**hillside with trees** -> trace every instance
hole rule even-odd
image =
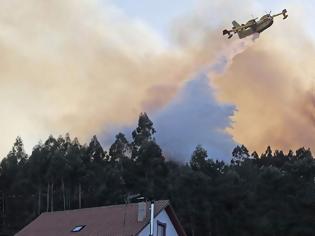
[[[132,133],[132,140],[128,141],[124,134],[118,133],[114,142],[106,152],[95,135],[88,144],[81,144],[77,138],[72,138],[68,135],[56,137],[51,136],[44,142],[38,143],[29,156],[25,153],[22,140],[19,136],[8,154],[0,163],[0,235],[12,235],[35,218],[42,212],[91,207],[125,203],[129,195],[139,193],[147,199],[170,199],[173,206],[189,236],[248,236],[264,236],[275,235],[280,236],[315,235],[315,162],[309,149],[304,148],[286,153],[280,150],[272,150],[269,146],[263,154],[250,153],[245,146],[238,146],[233,150],[231,164],[213,160],[198,143],[189,163],[177,163],[167,159],[154,138],[155,130],[149,117],[144,113],[139,116],[138,126]]]

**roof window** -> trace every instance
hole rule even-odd
[[[71,231],[72,232],[79,232],[86,226],[84,225],[77,225],[79,226],[75,226]]]

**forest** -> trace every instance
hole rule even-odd
[[[18,136],[9,154],[2,159],[0,166],[0,235],[13,235],[43,212],[82,208],[125,203],[130,195],[139,193],[145,198],[154,200],[169,199],[186,231],[189,236],[250,236],[284,236],[315,235],[315,162],[310,150],[303,148],[285,153],[280,150],[273,150],[269,146],[264,153],[250,153],[244,145],[239,145],[233,149],[231,163],[226,163],[211,159],[204,148],[197,144],[189,163],[177,163],[165,157],[154,137],[155,132],[154,125],[145,112],[139,115],[138,125],[132,133],[132,140],[128,141],[125,135],[121,133],[117,134],[114,143],[105,151],[95,135],[88,144],[80,144],[77,138],[71,138],[69,134],[57,137],[49,136],[47,140],[36,145],[30,155],[25,154],[22,139]]]

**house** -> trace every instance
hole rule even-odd
[[[32,222],[15,235],[19,236],[75,236],[150,236],[150,222],[153,222],[153,236],[186,236],[185,232],[168,200],[154,201],[154,214],[150,211],[151,207],[149,202],[144,202],[109,206],[81,209],[43,213]],[[150,220],[151,212],[154,216],[153,221]]]

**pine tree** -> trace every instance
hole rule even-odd
[[[203,170],[207,168],[207,161],[208,155],[206,150],[200,145],[198,145],[193,153],[191,158],[190,165],[193,170]]]
[[[96,136],[97,135],[94,135],[91,140],[87,148],[87,156],[86,154],[87,161],[103,162],[101,161],[103,161],[105,157],[105,153],[103,149]]]
[[[111,160],[114,161],[118,162],[127,158],[130,158],[132,153],[131,146],[127,140],[124,134],[120,133],[116,135],[116,139],[114,143],[111,146],[109,150],[109,155]]]
[[[153,127],[153,123],[149,118],[146,113],[141,113],[139,117],[138,123],[138,127],[132,132],[132,136],[133,140],[132,144],[133,150],[133,154],[132,152],[133,159],[137,159],[138,157],[140,148],[151,142],[154,142],[154,138],[153,136],[156,131]]]
[[[165,163],[165,159],[162,154],[162,151],[158,144],[156,144],[154,136],[155,130],[153,127],[153,122],[149,118],[146,113],[141,113],[139,119],[138,126],[132,133],[133,140],[132,144],[132,158],[135,162],[134,169],[134,173],[137,178],[136,184],[138,191],[149,198],[157,197],[162,195],[163,193],[162,189],[165,188],[165,184],[162,180],[162,178],[165,178],[167,174],[167,169]]]
[[[231,164],[233,165],[240,166],[242,162],[243,162],[248,159],[249,159],[250,155],[248,150],[243,144],[242,146],[238,146],[235,148],[234,149],[232,153],[233,159],[232,157]]]
[[[21,227],[21,218],[24,216],[18,213],[21,211],[22,212],[28,213],[27,206],[22,203],[23,195],[29,194],[30,181],[27,177],[26,165],[28,160],[27,154],[25,153],[22,139],[19,137],[17,137],[10,152],[8,153],[7,157],[2,160],[0,165],[1,175],[1,181],[3,185],[0,187],[2,191],[2,207],[1,205],[3,219],[5,219],[3,223],[5,225],[10,225],[10,221],[17,219],[17,225]]]
[[[26,161],[27,157],[27,155],[24,150],[24,147],[22,139],[19,137],[17,137],[15,142],[13,146],[11,151],[10,151],[8,155],[8,159],[13,159],[11,160],[17,163],[17,164],[24,165]]]

